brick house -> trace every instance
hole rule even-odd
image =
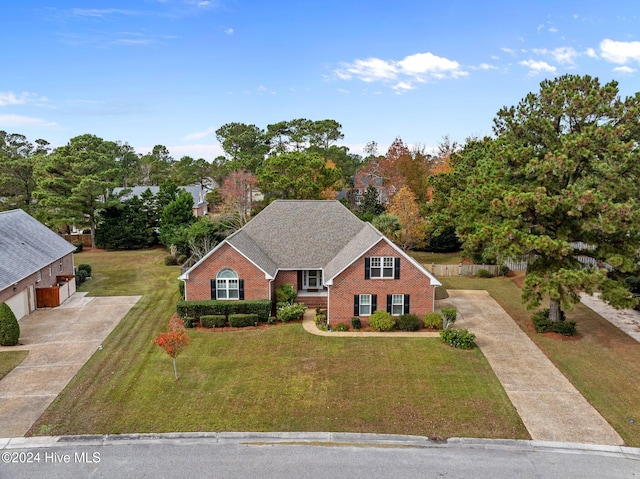
[[[74,261],[73,254],[75,247],[22,210],[18,209],[0,213],[0,302],[6,302],[19,320],[32,312],[38,307],[54,306],[59,304],[75,292]],[[41,297],[52,298],[53,304],[42,304]]]
[[[436,278],[371,225],[360,220],[338,201],[280,200],[272,203],[242,228],[231,235],[179,277],[185,284],[185,300],[226,300],[275,299],[275,290],[282,284],[293,284],[298,290],[297,302],[303,302],[309,307],[327,307],[329,324],[348,323],[354,315],[360,317],[364,325],[368,324],[368,316],[377,309],[385,309],[394,315],[410,312],[421,316],[434,310],[434,288],[440,284]]]

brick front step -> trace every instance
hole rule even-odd
[[[305,304],[306,307],[310,309],[314,309],[319,307],[327,309],[327,297],[325,296],[320,297],[312,296],[297,296],[296,302]]]

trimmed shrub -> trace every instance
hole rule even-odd
[[[340,332],[345,332],[349,330],[349,326],[345,323],[340,323],[336,325],[335,330],[335,331]]]
[[[300,303],[293,303],[295,304],[288,305],[278,309],[277,312],[277,319],[283,322],[287,322],[299,319],[303,315],[306,308],[304,304]]]
[[[226,326],[227,322],[226,316],[222,315],[204,315],[200,317],[200,325],[205,328],[212,328],[216,327],[220,328]]]
[[[92,269],[91,265],[87,264],[81,264],[77,266],[76,270],[79,271],[85,271],[88,278],[89,277],[90,277],[92,273]]]
[[[182,317],[183,323],[185,328],[194,328],[197,321],[195,318],[189,317],[184,317],[183,319]]]
[[[549,309],[544,309],[533,314],[531,318],[533,326],[536,332],[540,333],[555,332],[567,336],[572,336],[576,334],[576,323],[573,321],[566,321],[566,315],[562,310],[560,320],[554,322],[549,319]]]
[[[241,314],[229,314],[229,325],[232,327],[242,327],[253,326],[258,320],[257,314],[245,314],[239,313]]]
[[[507,276],[510,270],[508,266],[504,265],[501,265],[499,269],[501,277],[502,276]]]
[[[73,252],[76,253],[81,253],[83,250],[84,245],[83,244],[81,241],[77,241],[72,243],[76,248],[77,249]]]
[[[434,329],[439,330],[443,328],[443,318],[439,313],[435,312],[430,312],[425,315],[423,319],[424,324],[426,328]]]
[[[443,329],[440,333],[441,340],[445,343],[455,348],[464,349],[473,349],[475,346],[475,335],[466,329],[451,329]]]
[[[79,285],[85,282],[88,276],[86,271],[82,270],[77,270],[76,275],[76,284]]]
[[[396,325],[396,321],[391,314],[383,310],[376,310],[369,318],[369,322],[373,329],[380,332],[389,331],[393,329]]]
[[[178,260],[177,260],[176,256],[172,255],[166,255],[164,259],[164,264],[167,266],[174,266],[178,264]]]
[[[178,283],[178,287],[181,299],[182,300],[186,299],[185,298],[185,284],[183,281],[179,281]]]
[[[494,276],[488,270],[484,269],[481,269],[477,271],[476,276],[480,278],[491,278]]]
[[[457,317],[457,310],[452,307],[443,307],[440,312],[443,318],[442,323],[442,328],[445,329],[452,325],[456,321]]]
[[[235,301],[213,300],[203,300],[201,301],[179,301],[176,308],[178,314],[181,318],[188,317],[199,318],[204,315],[223,315],[228,316],[231,314],[257,314],[260,322],[266,322],[271,314],[271,300],[253,300]]]
[[[360,330],[361,328],[361,319],[358,317],[353,317],[351,321],[353,329],[356,330]]]
[[[279,286],[276,290],[275,293],[276,298],[276,302],[281,303],[285,303],[292,304],[295,299],[297,295],[297,292],[293,285],[288,283]]]
[[[19,324],[15,315],[9,306],[4,302],[0,304],[0,346],[12,346],[18,344],[20,333],[20,329]]]
[[[414,314],[403,314],[398,318],[397,325],[398,329],[405,331],[416,331],[421,329],[421,324],[420,320],[418,316]]]
[[[315,320],[315,324],[318,326],[327,326],[327,316],[324,314],[316,314]]]

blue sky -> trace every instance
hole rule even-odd
[[[356,1],[142,0],[112,1],[25,0],[5,3],[0,8],[0,41],[3,46],[0,73],[0,130],[26,135],[32,142],[41,137],[57,147],[86,132],[109,140],[127,142],[143,154],[157,144],[166,145],[176,160],[185,155],[211,160],[222,152],[213,132],[222,125],[232,121],[265,125],[294,118],[335,119],[343,125],[344,144],[357,154],[368,141],[377,141],[382,154],[397,135],[407,143],[435,147],[446,134],[461,143],[470,135],[491,135],[492,119],[502,106],[515,104],[530,91],[537,91],[540,81],[567,73],[597,75],[603,82],[617,79],[623,97],[640,91],[640,12],[636,1],[458,1]]]

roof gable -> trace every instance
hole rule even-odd
[[[75,247],[22,210],[17,209],[0,213],[0,291],[13,284],[44,268],[63,257],[75,251]]]
[[[280,269],[303,269],[322,268],[330,262],[366,225],[338,201],[314,200],[278,200],[269,205],[240,230]],[[234,247],[237,242],[235,236],[227,239]]]

